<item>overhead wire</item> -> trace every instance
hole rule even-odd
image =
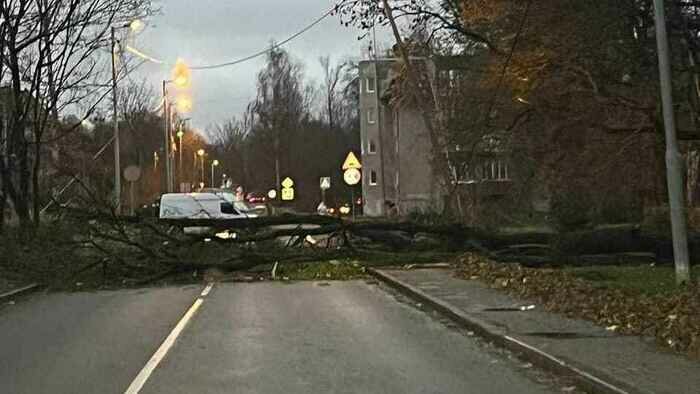
[[[280,42],[272,45],[270,47],[245,57],[231,61],[215,64],[194,66],[188,67],[192,70],[208,70],[234,66],[254,59],[265,55],[274,50],[283,46],[297,38],[310,30],[327,18],[339,10],[339,8],[350,2],[349,0],[334,6],[324,14],[302,29]],[[139,57],[157,64],[171,64],[171,63],[158,59],[143,52],[137,49],[127,45],[126,50]]]

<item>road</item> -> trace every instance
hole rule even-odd
[[[545,393],[560,392],[556,384],[542,381],[533,371],[521,367],[519,362],[469,336],[373,282],[355,281],[351,282],[323,282],[231,284],[216,284],[206,296],[201,297],[202,286],[87,293],[37,295],[16,304],[0,307],[0,393],[124,393],[140,376],[143,380],[134,393],[464,393]],[[161,345],[193,307],[198,307],[170,347]],[[146,363],[159,353],[163,358],[149,370]]]

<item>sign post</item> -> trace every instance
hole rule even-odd
[[[361,180],[362,176],[360,170],[362,166],[360,162],[351,150],[347,156],[342,166],[344,173],[343,178],[346,184],[351,187],[351,205],[353,220],[356,218],[355,201],[354,191],[355,187]]]
[[[331,185],[331,178],[329,177],[321,177],[320,180],[320,187],[322,195],[322,201],[325,206],[326,199],[325,198],[325,194],[326,190],[330,189]]]
[[[281,193],[281,200],[284,201],[290,201],[294,200],[295,196],[294,187],[293,189],[294,184],[293,180],[289,177],[286,177],[281,183],[282,188]]]
[[[141,173],[141,169],[137,166],[132,165],[127,167],[124,171],[124,178],[129,182],[130,186],[130,215],[134,216],[134,194],[133,187],[134,183],[140,179]]]

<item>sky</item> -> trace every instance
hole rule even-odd
[[[146,28],[133,39],[131,45],[150,56],[173,64],[179,57],[192,66],[216,64],[242,58],[269,47],[271,40],[282,41],[310,24],[333,7],[333,0],[164,0],[159,3],[162,8],[162,13],[148,20]],[[240,115],[249,101],[255,96],[255,79],[265,60],[264,56],[239,65],[213,70],[193,71],[190,92],[194,105],[189,116],[194,127],[203,130],[209,125]],[[312,29],[284,46],[296,60],[304,63],[307,79],[320,83],[323,75],[317,58],[328,54],[335,62],[348,57],[361,58],[362,50],[368,46],[368,41],[358,41],[359,30],[342,26],[337,16],[330,16]],[[135,72],[133,78],[137,80],[144,78],[160,92],[163,78],[169,78],[171,66],[147,63]],[[388,31],[378,30],[378,40],[388,41]]]

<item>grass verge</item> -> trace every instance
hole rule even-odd
[[[571,273],[574,277],[582,279],[588,282],[593,286],[600,289],[615,289],[652,296],[661,295],[672,295],[685,290],[685,288],[677,286],[675,280],[675,271],[673,266],[656,266],[642,265],[640,266],[605,266],[575,267],[565,268],[565,271]],[[698,281],[698,275],[693,273],[691,281]]]

